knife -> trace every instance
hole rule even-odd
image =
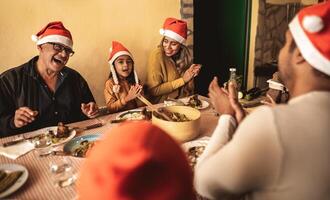
[[[111,120],[110,123],[119,123],[124,122],[129,120],[127,119],[113,119],[115,120]]]
[[[78,128],[80,127],[73,127],[70,129],[75,130],[83,131],[96,128],[104,126],[103,125],[103,123],[99,122],[101,123],[98,123],[86,126],[87,127]]]

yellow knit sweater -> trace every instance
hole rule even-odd
[[[120,88],[119,93],[114,93],[112,89],[114,84],[113,79],[111,78],[106,81],[105,86],[104,93],[106,104],[110,113],[112,113],[133,109],[144,105],[140,100],[136,99],[134,99],[128,102],[124,102],[124,99],[128,93],[130,86],[127,80],[120,80],[119,82]],[[143,90],[142,93],[143,95]]]
[[[166,56],[162,51],[160,47],[156,48],[151,54],[149,58],[147,72],[147,80],[146,84],[148,88],[148,93],[150,100],[154,103],[158,103],[162,102],[168,98],[168,97],[173,98],[179,98],[188,96],[193,94],[194,86],[193,80],[185,84],[184,80],[177,70],[175,62],[171,58]]]

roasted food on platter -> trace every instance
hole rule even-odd
[[[202,104],[201,100],[198,99],[198,95],[196,94],[189,98],[187,105],[193,107],[193,108],[197,108],[202,106]]]
[[[59,122],[58,125],[56,136],[57,137],[59,138],[68,137],[70,133],[69,127],[64,125],[62,122]]]
[[[53,130],[49,130],[47,134],[47,136],[51,138],[52,145],[53,144],[54,144],[58,143],[63,140],[64,140],[70,136],[70,131],[68,126],[66,126],[61,122],[59,122],[57,127],[57,131],[55,133]]]

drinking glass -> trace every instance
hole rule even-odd
[[[77,174],[73,168],[71,163],[70,160],[64,157],[58,157],[58,159],[54,160],[51,161],[49,167],[50,165],[50,171],[53,181],[54,185],[60,187],[66,187],[71,185],[75,182],[77,178]]]

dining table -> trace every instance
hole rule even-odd
[[[33,150],[13,160],[4,156],[0,155],[0,164],[18,164],[24,166],[28,172],[28,178],[24,185],[12,194],[5,198],[12,199],[63,199],[61,200],[70,199],[78,199],[75,184],[65,187],[61,187],[54,185],[53,176],[50,169],[50,163],[60,160],[64,158],[69,161],[72,166],[72,169],[77,172],[78,177],[79,175],[79,170],[81,166],[86,158],[82,158],[65,155],[57,155],[41,156],[35,151],[39,151],[33,148]],[[75,137],[92,134],[111,134],[112,128],[119,125],[121,123],[112,123],[112,119],[113,121],[119,113],[112,113],[83,121],[67,124],[70,127],[79,127],[77,128],[87,127],[96,124],[102,123],[101,127],[78,131]],[[211,136],[218,122],[219,114],[214,109],[208,97],[199,96],[199,99],[209,102],[209,107],[200,110],[201,114],[199,135],[191,141],[197,140],[205,136]],[[37,133],[38,130],[29,132],[18,135],[11,136],[3,138],[0,138],[0,145],[7,142],[15,140],[23,135],[27,137]],[[163,103],[154,105],[158,108],[164,106]],[[59,148],[63,148],[63,143]]]

